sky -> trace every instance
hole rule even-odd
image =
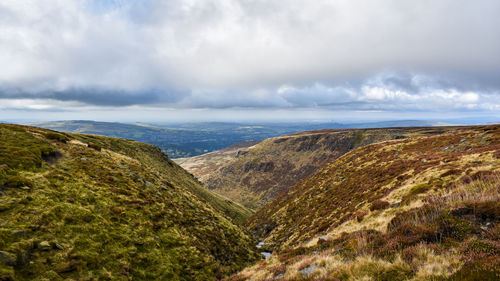
[[[444,119],[469,117],[500,121],[500,0],[315,0],[2,0],[0,4],[0,120],[52,120],[83,119],[113,121],[154,121],[329,120]]]

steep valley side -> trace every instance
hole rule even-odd
[[[380,142],[355,149],[320,169],[311,177],[299,183],[269,203],[251,217],[247,225],[263,242],[261,249],[274,252],[270,258],[240,272],[226,280],[455,280],[497,280],[500,272],[500,126],[485,126],[448,128],[444,134]]]
[[[442,134],[455,129],[451,127],[429,127],[427,128],[396,128],[344,130],[323,130],[309,131],[267,139],[252,146],[242,146],[210,153],[195,157],[178,160],[180,165],[193,174],[207,187],[211,190],[245,206],[250,209],[257,210],[299,182],[310,177],[321,167],[333,161],[355,148],[383,141]]]
[[[245,220],[251,213],[243,207],[208,191],[194,178],[154,146],[129,140],[89,135],[63,133],[26,126],[0,124],[0,280],[217,280],[260,258],[255,249],[253,240],[236,224]]]

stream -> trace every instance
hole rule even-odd
[[[272,254],[272,252],[263,251],[259,253],[262,254],[265,258],[266,260],[270,258]],[[260,249],[264,245],[264,241],[261,241],[255,246]]]

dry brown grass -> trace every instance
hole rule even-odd
[[[436,189],[430,188],[419,194],[419,198],[407,205],[367,213],[366,204],[364,211],[357,212],[349,222],[352,226],[353,231],[321,239],[316,243],[281,251],[273,255],[272,268],[278,268],[286,273],[282,280],[494,280],[492,276],[499,276],[500,254],[500,182],[499,165],[498,160],[496,164],[489,164],[486,169],[479,166],[472,167],[459,173],[453,169],[445,171],[427,171],[425,180],[414,181],[406,188],[406,193],[419,184],[428,183],[432,186],[438,182],[433,176],[437,174],[450,181]],[[246,272],[245,280],[265,280],[273,277],[268,266],[260,266]],[[355,225],[367,225],[366,221],[373,221],[377,218],[387,220],[386,231],[367,230]],[[311,265],[319,266],[310,276],[304,276],[299,271]]]

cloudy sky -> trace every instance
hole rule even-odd
[[[447,118],[487,116],[500,119],[500,1],[496,0],[276,0],[0,0],[0,120],[77,119],[144,121],[314,119],[370,119]]]

